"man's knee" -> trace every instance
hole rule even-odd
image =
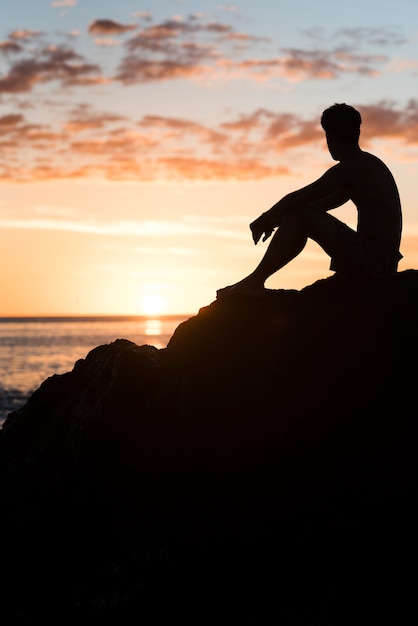
[[[321,210],[309,207],[305,207],[289,213],[285,217],[286,221],[289,227],[314,240],[318,243],[329,253],[333,252],[334,242],[338,228],[341,223],[338,219],[326,212]]]
[[[283,216],[281,222],[284,225],[292,226],[297,227],[305,231],[310,230],[311,225],[318,221],[318,215],[319,211],[316,209],[308,207],[304,208],[297,209]]]

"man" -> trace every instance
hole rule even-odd
[[[261,239],[265,242],[278,227],[261,262],[251,274],[237,283],[217,291],[217,298],[221,299],[236,293],[255,296],[262,295],[265,281],[294,258],[303,250],[308,238],[315,240],[331,258],[331,269],[339,273],[380,278],[395,274],[401,256],[399,252],[402,224],[401,204],[396,184],[390,171],[380,159],[360,149],[359,144],[361,117],[357,110],[345,104],[335,104],[322,113],[321,124],[326,134],[328,148],[333,159],[339,163],[328,170],[315,182],[285,196],[250,225],[255,245]],[[358,212],[357,231],[351,229],[327,212],[349,201],[354,203]]]

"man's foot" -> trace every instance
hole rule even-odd
[[[244,281],[242,281],[233,285],[217,290],[217,300],[221,300],[234,295],[240,295],[252,297],[261,297],[265,292],[264,287],[257,287],[251,284]]]

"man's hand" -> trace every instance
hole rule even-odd
[[[252,232],[252,235],[254,243],[257,244],[261,237],[264,235],[262,241],[265,242],[271,235],[275,227],[271,217],[270,217],[265,213],[258,218],[250,224],[250,228]]]

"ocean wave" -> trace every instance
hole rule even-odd
[[[0,388],[0,427],[1,429],[7,417],[10,413],[19,409],[25,404],[30,394],[25,393],[18,389],[4,389]]]

